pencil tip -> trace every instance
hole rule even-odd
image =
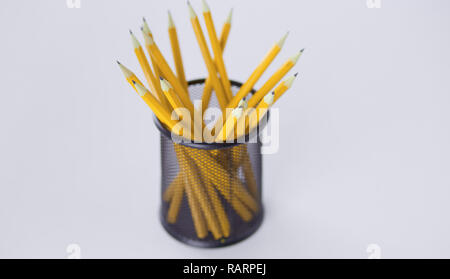
[[[170,11],[169,9],[168,11],[168,26],[169,28],[173,28],[175,27],[171,12]]]
[[[159,76],[160,81],[161,80],[163,80],[165,79],[161,76]]]
[[[143,22],[146,22],[146,18],[144,16],[143,18]]]
[[[129,32],[132,36],[133,34],[133,33],[131,29],[129,29]]]
[[[197,16],[194,10],[189,1],[187,1],[187,3],[189,10],[190,18],[193,19],[197,17]]]
[[[132,82],[135,86],[136,82],[136,81],[132,80]]]
[[[285,42],[287,37],[288,37],[289,33],[289,31],[287,31],[283,37],[277,42],[277,46],[278,44],[279,48],[282,48]]]
[[[265,99],[263,99],[266,104],[271,105],[273,103],[275,94],[275,91],[270,92],[272,93],[267,94],[264,98]]]
[[[306,48],[304,48],[300,50],[300,51],[302,54],[305,49]]]
[[[298,75],[298,72],[294,74],[295,77],[299,76]]]
[[[116,63],[117,61],[117,64],[121,65],[121,64],[117,59]]]
[[[228,24],[231,24],[233,12],[233,8],[231,8],[226,21]]]
[[[209,12],[210,10],[210,9],[206,1],[204,0],[202,0],[202,6],[203,12]]]

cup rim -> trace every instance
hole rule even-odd
[[[201,143],[190,140],[184,139],[178,144],[193,148],[211,150],[216,149],[229,148],[237,146],[243,144],[256,143],[260,144],[259,133],[256,133],[257,141],[255,142],[250,142],[250,134],[247,134],[246,135],[234,140],[234,142],[227,142],[221,143],[211,142],[213,143],[201,142]],[[171,132],[162,124],[158,118],[154,114],[154,122],[161,134],[172,141]],[[188,81],[188,86],[200,84],[205,83],[206,79],[202,78]],[[232,86],[240,87],[243,85],[241,82],[230,80]],[[257,130],[264,129],[264,128],[268,121],[264,121],[262,125],[258,125]],[[249,93],[253,94],[257,91],[255,89],[251,89]],[[239,142],[244,136],[245,138],[244,142]],[[267,111],[267,117],[270,117],[269,111]]]

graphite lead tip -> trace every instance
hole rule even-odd
[[[298,75],[298,72],[294,74],[295,77],[299,76]]]

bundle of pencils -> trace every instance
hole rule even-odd
[[[156,43],[145,18],[141,29],[149,59],[145,54],[144,49],[131,30],[130,32],[133,48],[148,84],[148,88],[140,81],[134,73],[119,62],[118,63],[127,81],[150,108],[166,129],[188,140],[208,144],[214,142],[218,143],[234,141],[254,131],[269,109],[291,86],[297,74],[289,77],[282,81],[283,77],[293,68],[303,51],[298,52],[282,64],[255,94],[250,94],[254,86],[281,50],[288,34],[275,43],[234,96],[223,57],[223,53],[231,27],[232,10],[224,23],[220,36],[217,35],[209,6],[203,0],[203,15],[212,52],[209,48],[197,15],[188,1],[190,19],[208,74],[204,84],[201,107],[195,108],[190,96],[182,59],[176,28],[170,12],[168,30],[175,67],[175,71],[171,68]],[[167,222],[173,224],[177,222],[182,200],[186,197],[190,210],[197,237],[203,240],[210,232],[214,239],[228,238],[232,230],[223,202],[229,203],[237,215],[245,222],[250,222],[260,209],[260,194],[246,145],[242,144],[233,147],[210,151],[190,148],[180,144],[173,143],[173,148],[178,160],[178,173],[163,192],[163,200],[168,203]],[[203,114],[209,106],[213,91],[218,101],[221,113],[211,131],[203,121]],[[240,178],[239,173],[243,173],[244,179]]]

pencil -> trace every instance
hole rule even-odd
[[[268,67],[276,57],[281,50],[289,33],[288,31],[277,43],[275,43],[252,73],[245,83],[242,85],[232,100],[228,103],[227,107],[233,108],[237,105],[239,101],[247,95],[257,82]]]
[[[202,96],[202,115],[208,107],[210,102],[211,97],[213,88],[212,82],[210,77],[208,77],[205,82],[204,88]],[[231,9],[227,18],[227,19],[223,25],[223,26],[220,37],[220,45],[222,49],[222,51],[224,51],[228,38],[231,29],[232,9]],[[216,62],[214,59],[214,63],[216,64]]]
[[[221,108],[223,110],[225,109],[227,102],[226,94],[222,85],[218,78],[217,74],[217,70],[210,55],[206,41],[202,30],[197,16],[195,12],[188,1],[188,6],[189,10],[191,23],[200,49],[210,77],[214,89]]]
[[[214,55],[214,57],[218,71],[220,75],[220,80],[222,83],[226,96],[227,101],[231,100],[232,97],[231,86],[226,69],[223,58],[222,49],[218,40],[215,28],[210,9],[205,0],[203,0],[203,14],[209,37],[212,48]]]
[[[145,55],[141,45],[130,29],[130,34],[135,54],[143,71],[151,90],[150,90],[153,95],[158,98],[164,108],[164,104],[163,102],[164,96],[163,96],[161,91],[157,89],[156,83],[157,81],[151,69],[147,59]]]
[[[287,60],[266,82],[250,99],[248,102],[248,107],[253,107],[280,81],[283,77],[297,62],[302,53],[303,53],[304,49],[303,49]]]
[[[189,95],[185,88],[178,79],[173,72],[158,47],[154,41],[149,35],[144,33],[144,38],[146,44],[149,49],[150,54],[154,59],[159,68],[166,79],[168,80],[175,90],[185,106],[192,114],[194,110],[193,105],[189,97]]]
[[[168,10],[168,21],[169,19],[168,29],[169,37],[171,45],[173,57],[174,59],[177,76],[180,82],[184,87],[187,92],[188,92],[188,85],[186,80],[184,68],[180,49],[177,32],[171,13]]]

